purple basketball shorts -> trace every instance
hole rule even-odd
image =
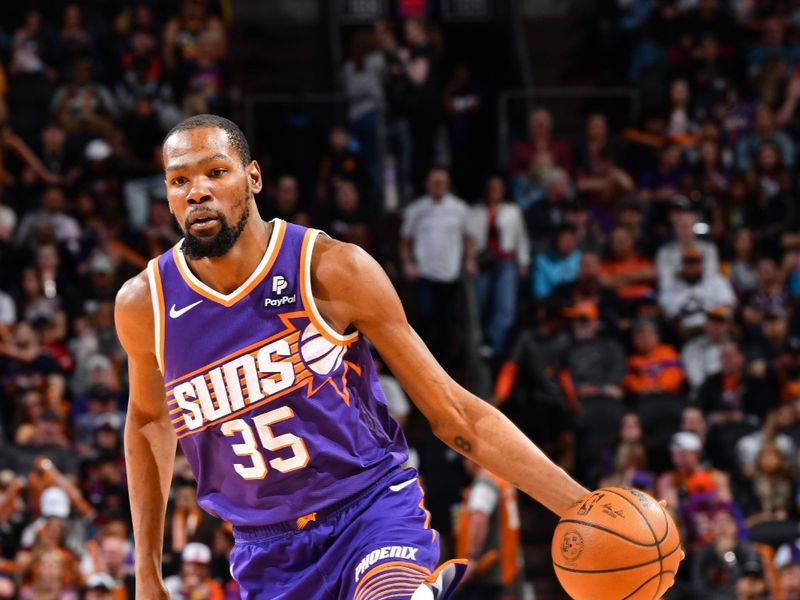
[[[450,561],[436,569],[439,553],[438,532],[429,528],[430,516],[423,504],[423,491],[414,469],[395,469],[364,491],[325,511],[306,516],[294,522],[262,527],[234,528],[235,544],[231,554],[231,572],[241,588],[242,598],[248,600],[443,600],[452,594],[463,574],[466,561]]]

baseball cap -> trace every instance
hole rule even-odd
[[[596,303],[591,301],[580,301],[575,303],[572,307],[566,309],[565,312],[566,316],[573,318],[578,318],[597,319],[599,316],[599,311]]]
[[[70,512],[70,501],[65,491],[59,487],[53,486],[44,490],[40,498],[40,510],[43,517],[55,517],[64,519],[68,517]]]
[[[101,589],[107,591],[114,591],[117,587],[116,583],[110,575],[104,572],[99,572],[91,575],[86,579],[86,590],[96,590]]]
[[[712,319],[727,321],[731,319],[731,312],[728,306],[724,305],[718,305],[707,311],[707,316]]]
[[[670,449],[672,452],[681,451],[698,452],[702,450],[702,444],[701,440],[697,434],[690,432],[678,432],[673,435],[670,442]]]
[[[749,558],[742,563],[742,570],[743,574],[748,575],[748,574],[755,575],[759,577],[764,577],[763,568],[761,562],[757,557],[753,556],[752,558]]]
[[[186,544],[182,553],[182,561],[186,562],[207,564],[211,562],[211,550],[207,545],[196,542]]]
[[[123,426],[122,417],[116,413],[102,413],[96,417],[95,424],[95,430],[104,429],[110,429],[114,431],[119,431]]]

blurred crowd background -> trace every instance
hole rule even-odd
[[[261,215],[313,226],[365,248],[387,269],[421,337],[454,378],[502,410],[556,461],[587,486],[633,486],[666,499],[681,528],[687,556],[670,599],[800,600],[800,218],[797,170],[800,133],[800,8],[798,0],[573,0],[559,9],[538,0],[319,2],[37,0],[4,7],[0,22],[0,599],[133,599],[132,540],[121,438],[126,406],[126,361],[113,328],[114,295],[121,284],[181,237],[165,202],[160,146],[164,133],[185,116],[209,112],[231,117],[244,127],[268,184],[258,199]],[[549,562],[553,517],[527,498],[507,496],[505,486],[439,443],[388,372],[381,376],[392,410],[406,430],[445,554],[486,558],[461,597],[561,599]],[[172,598],[239,598],[226,561],[233,541],[230,529],[197,508],[192,475],[179,455],[166,523],[164,570]],[[495,564],[492,544],[513,544],[514,569]],[[483,514],[492,536],[473,533]],[[510,520],[506,497],[520,516]]]

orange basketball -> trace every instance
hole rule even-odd
[[[602,488],[584,496],[563,515],[555,530],[551,550],[553,565],[559,581],[570,596],[576,600],[658,600],[673,583],[681,558],[681,547],[679,534],[672,518],[651,496],[637,490],[618,488]]]

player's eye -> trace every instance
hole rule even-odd
[[[223,168],[214,168],[211,173],[212,177],[219,177],[223,175],[227,172],[227,170]]]
[[[173,185],[180,186],[184,185],[187,181],[188,180],[184,177],[177,177],[172,180]]]

